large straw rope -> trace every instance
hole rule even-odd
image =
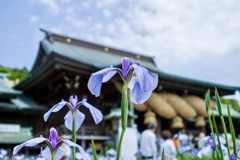
[[[113,80],[112,81],[116,88],[121,94],[122,92],[122,88],[123,84],[117,81]]]
[[[176,116],[176,112],[172,106],[165,100],[156,93],[154,92],[153,91],[149,99],[145,102],[149,108],[150,108],[160,116],[165,118],[167,119],[171,119]]]
[[[199,116],[196,118],[195,125],[197,127],[205,127],[206,126],[206,122],[203,116]]]
[[[144,112],[145,111],[149,108],[148,107],[145,103],[141,104],[134,104],[133,102],[134,109],[140,112]]]
[[[144,115],[144,122],[142,123],[146,124],[153,123],[157,123],[156,114],[149,109]]]
[[[210,108],[212,109],[216,108],[217,104],[216,105],[216,101],[211,99],[210,102]]]
[[[184,126],[182,118],[178,116],[177,116],[172,119],[172,123],[171,128],[183,128]]]
[[[206,107],[205,102],[205,100],[197,96],[193,95],[186,95],[188,96],[184,96],[183,99],[184,99],[197,111],[198,115],[205,117],[207,117]]]
[[[186,119],[193,118],[197,115],[197,112],[183,99],[179,96],[175,94],[169,93],[162,93],[164,92],[158,94],[165,99],[175,110],[179,115]]]
[[[135,109],[140,112],[142,112],[146,111],[148,107],[147,106],[145,103],[141,104],[134,104],[133,102],[134,109]],[[122,88],[123,84],[117,81],[113,81],[115,80],[112,81],[116,88],[120,93],[122,92]]]

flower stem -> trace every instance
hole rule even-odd
[[[220,117],[220,118],[224,132],[226,143],[228,146],[229,144],[228,142],[227,131],[224,118],[222,112],[222,108],[220,99],[217,89],[215,89],[215,95],[217,104],[218,110]],[[227,147],[228,155],[229,158],[230,156],[230,151],[229,147]]]
[[[75,125],[76,127],[75,122],[76,124],[75,119],[75,114],[73,113],[72,129],[72,142],[76,143],[76,130]],[[75,153],[76,155],[76,149],[74,146],[72,149],[72,159],[75,160],[76,158]]]
[[[209,109],[210,107],[210,91],[209,89],[205,95],[205,100],[206,110],[208,117],[209,122],[212,136],[214,136],[214,130],[211,117]],[[215,160],[215,156],[216,152],[214,149],[212,156],[213,160]],[[215,138],[213,138],[214,144],[216,144],[216,142]]]
[[[117,160],[121,159],[120,158],[121,150],[122,141],[124,136],[125,130],[126,129],[122,129],[119,142],[118,147],[118,148],[117,152],[118,150],[117,155]]]
[[[56,152],[52,152],[52,160],[56,160]]]
[[[127,127],[128,110],[128,101],[127,90],[128,92],[127,88],[128,84],[126,82],[123,86],[122,90],[122,94],[121,109],[121,116],[122,128],[120,137],[117,150],[117,160],[121,159],[120,158],[121,151],[121,147],[125,131]]]
[[[213,113],[213,110],[212,113],[212,118],[213,122],[212,120],[213,124],[217,138],[218,144],[219,144],[218,147],[218,151],[220,152],[220,156],[222,160],[224,159],[223,152],[221,146],[221,142],[220,142],[218,129],[216,123],[215,117]],[[215,136],[214,134],[213,136]]]
[[[228,140],[227,131],[225,123],[224,118],[225,117],[221,116],[220,117],[222,124],[222,125],[224,132],[226,142],[228,154],[228,157],[230,157],[230,150],[228,144],[229,146]]]

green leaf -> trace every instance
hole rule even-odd
[[[222,110],[220,98],[216,87],[215,89],[215,93],[216,101],[218,109],[219,115],[222,116]]]
[[[206,111],[208,112],[209,111],[210,99],[210,90],[208,90],[205,95],[205,99]]]
[[[215,89],[215,93],[217,105],[219,114],[223,129],[226,142],[227,145],[228,143],[227,131],[224,118],[222,114],[222,110],[220,98],[216,88]],[[228,152],[228,157],[230,157],[230,150],[231,149],[227,148]]]
[[[166,159],[164,157],[164,150],[163,148],[161,160],[162,160]]]
[[[213,111],[212,112],[212,119],[214,128],[217,138],[218,144],[222,144],[220,142],[218,129],[217,126],[215,118]],[[222,145],[218,145],[219,150],[218,148],[217,152],[218,151],[217,153],[219,154],[220,151],[220,154],[221,160],[225,159],[224,158],[221,146]],[[215,136],[214,134],[213,136]]]
[[[229,105],[227,102],[228,117],[230,129],[231,134],[232,138],[233,145],[233,149],[235,157],[237,156],[237,153],[236,140],[234,128],[231,115]]]
[[[92,134],[91,137],[91,142],[92,146],[91,144],[93,154],[94,160],[97,160],[97,155],[95,145]]]
[[[193,159],[188,153],[187,156],[190,160],[194,160]]]

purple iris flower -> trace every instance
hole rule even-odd
[[[154,73],[150,72],[145,68],[140,66],[140,62],[134,62],[131,66],[130,63],[130,59],[126,57],[123,58],[122,59],[122,69],[117,68],[113,67],[106,68],[92,74],[90,78],[88,83],[88,87],[91,93],[97,97],[100,95],[101,88],[102,84],[108,81],[117,73],[119,73],[124,82],[128,84],[128,88],[130,89],[130,100],[136,104],[140,104],[145,102],[150,96],[153,90],[157,87],[158,81],[158,75]]]
[[[73,147],[78,148],[78,149],[84,158],[84,159],[88,159],[86,157],[86,155],[82,147],[75,143],[74,143],[68,139],[63,139],[59,140],[58,134],[55,128],[52,127],[50,130],[50,134],[49,139],[45,138],[42,136],[30,140],[26,142],[14,147],[13,154],[14,155],[22,148],[26,146],[28,147],[32,147],[43,142],[44,142],[48,145],[47,146],[41,153],[41,154],[44,158],[48,160],[52,160],[52,156],[53,154],[56,155],[56,160],[58,160],[62,158],[64,156],[65,152],[64,148],[60,146],[64,143],[69,146]]]
[[[226,143],[225,139],[223,137],[219,136],[220,142],[220,144],[218,144],[217,138],[215,134],[215,136],[210,135],[212,136],[207,136],[201,139],[200,142],[200,143],[205,144],[205,148],[204,146],[198,153],[198,157],[201,158],[204,156],[208,156],[212,154],[214,150],[215,151],[216,150],[218,145],[222,145],[221,146],[221,150],[222,148],[223,153],[227,154],[227,148],[224,146]]]
[[[230,160],[237,160],[237,159],[234,155],[233,153],[230,157]]]
[[[78,130],[82,124],[86,116],[77,109],[82,105],[89,109],[96,124],[97,124],[102,121],[103,117],[102,113],[100,111],[90,104],[86,102],[88,100],[84,99],[83,100],[78,102],[78,97],[76,96],[70,96],[69,102],[63,100],[57,104],[52,107],[48,112],[44,114],[44,120],[47,121],[49,117],[52,112],[57,112],[62,109],[65,105],[69,108],[70,111],[66,114],[64,118],[65,120],[65,125],[68,129],[72,130],[73,115],[76,119],[76,130]]]

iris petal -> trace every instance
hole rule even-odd
[[[56,154],[56,160],[60,160],[65,154],[65,149],[61,146],[60,146],[57,151]]]
[[[93,73],[89,79],[88,83],[88,87],[91,93],[97,97],[100,95],[100,94],[102,83],[106,82],[112,78],[116,73],[116,68],[108,68],[101,70],[97,72]]]
[[[49,148],[50,147],[46,147],[41,153],[43,157],[47,160],[51,160],[52,158],[52,154]]]
[[[237,159],[234,155],[233,153],[230,157],[230,160],[237,160]]]
[[[73,147],[78,148],[78,149],[83,157],[84,160],[87,159],[86,153],[85,152],[82,147],[77,144],[76,144],[71,141],[67,139],[63,139],[61,140],[69,146]]]
[[[78,101],[78,97],[76,96],[70,96],[69,101],[70,105],[71,103],[72,108],[75,108]]]
[[[100,110],[96,109],[95,107],[83,100],[82,103],[85,107],[89,109],[93,118],[95,122],[95,124],[97,124],[102,121],[103,117],[103,116]]]
[[[49,111],[44,114],[44,121],[47,121],[49,117],[52,112],[57,112],[63,108],[66,104],[67,103],[69,102],[63,101],[61,102],[60,102],[52,107]]]
[[[221,148],[224,154],[226,155],[228,151],[228,148],[225,146],[221,144]]]
[[[137,84],[138,80],[137,79],[132,77],[128,84],[128,88],[130,89],[134,89],[133,88],[136,82]],[[141,89],[141,88],[140,87],[140,89]]]
[[[41,137],[37,137],[39,138],[35,138],[28,141],[19,145],[14,147],[13,154],[14,155],[22,148],[26,146],[30,147],[35,146],[40,143],[42,143],[42,142],[47,140],[48,142],[48,139]]]
[[[58,144],[58,140],[59,140],[58,134],[55,128],[51,127],[53,128],[50,128],[50,133],[49,140],[51,144],[52,149],[55,150]]]
[[[82,124],[85,118],[85,115],[79,111],[77,109],[76,113],[75,118],[76,116],[75,124],[76,124],[75,128],[76,126],[76,130],[78,130]],[[71,111],[67,111],[69,112],[65,115],[64,120],[65,118],[65,122],[64,122],[66,127],[70,130],[72,130],[72,124],[73,120],[72,113]]]
[[[127,77],[127,76],[129,69],[130,63],[130,59],[126,57],[122,58],[122,74],[125,80]]]
[[[225,143],[226,145],[226,141],[225,138],[224,138],[221,136],[219,136],[220,143],[224,145]]]
[[[132,65],[134,69],[134,74],[136,74],[138,80],[141,87],[144,92],[152,91],[157,87],[158,81],[158,75],[154,73],[150,72],[145,68],[137,65],[135,64]]]
[[[141,104],[145,102],[151,95],[152,91],[147,92],[143,92],[141,89],[140,85],[137,81],[134,85],[134,86],[130,91],[130,98],[133,103],[137,104]]]
[[[212,150],[211,146],[207,146],[205,147],[198,152],[198,157],[201,158],[204,156],[206,156],[211,155],[213,150]]]

